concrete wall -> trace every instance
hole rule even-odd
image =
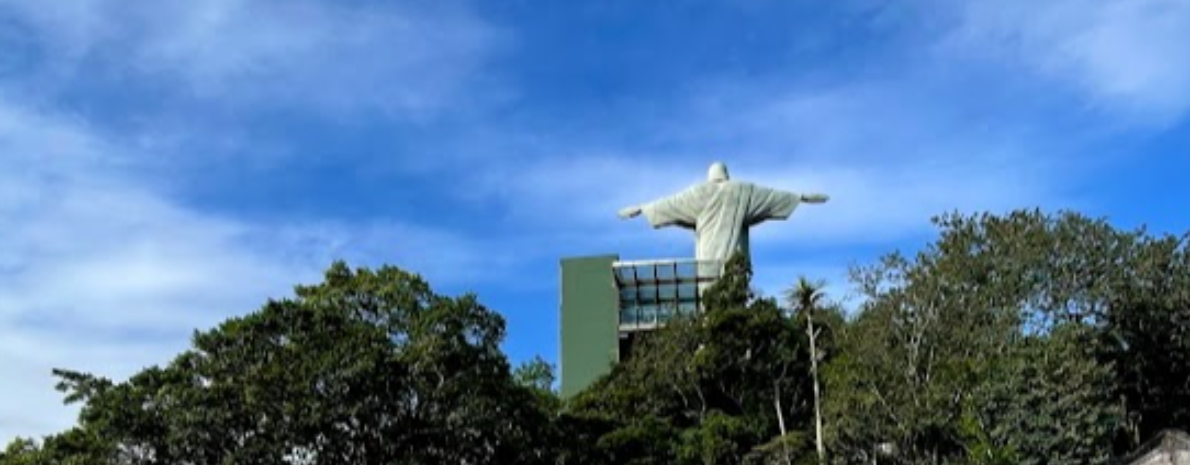
[[[611,266],[619,257],[615,255],[598,256],[567,258],[561,260],[560,371],[562,397],[569,397],[581,391],[600,376],[608,372],[618,359],[618,297]]]

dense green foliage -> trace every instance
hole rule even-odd
[[[851,462],[862,462],[881,447],[892,452],[886,461],[906,463],[1103,463],[1166,427],[1186,428],[1190,405],[1184,401],[1190,372],[1186,357],[1190,322],[1190,269],[1185,238],[1146,236],[1142,231],[1120,232],[1101,221],[1067,213],[1052,217],[1033,211],[1004,216],[940,217],[941,238],[910,260],[894,253],[875,265],[853,273],[867,300],[841,337],[839,359],[828,368],[827,405],[833,452]]]
[[[75,428],[36,441],[17,439],[0,452],[0,465],[36,464],[459,463],[656,464],[869,464],[1101,464],[1134,448],[1163,428],[1190,428],[1190,237],[1155,237],[1070,213],[1051,215],[1026,210],[1003,216],[945,216],[937,219],[941,237],[910,258],[896,253],[853,271],[853,281],[863,300],[847,314],[823,295],[821,286],[798,278],[784,303],[751,292],[749,263],[737,257],[728,264],[725,277],[704,294],[705,312],[636,338],[631,357],[574,399],[557,398],[552,368],[540,358],[513,369],[499,349],[504,321],[470,297],[437,296],[421,278],[391,267],[353,270],[336,263],[320,285],[298,287],[294,299],[268,302],[260,310],[194,336],[193,346],[164,367],[151,367],[120,383],[73,371],[57,371],[66,400],[83,406]],[[816,385],[820,393],[823,440],[820,460],[815,418]]]
[[[352,271],[340,262],[329,269],[322,285],[296,288],[296,299],[269,302],[259,311],[194,336],[193,347],[162,368],[148,368],[122,384],[75,372],[59,372],[68,401],[84,402],[77,428],[45,439],[40,447],[20,441],[10,446],[0,463],[236,464],[269,463],[341,464],[346,463],[545,463],[550,455],[549,421],[534,391],[516,382],[498,345],[504,335],[504,320],[469,296],[451,298],[435,295],[421,278],[393,268]]]

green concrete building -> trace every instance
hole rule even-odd
[[[699,290],[718,279],[722,264],[683,259],[635,261],[620,261],[616,254],[561,259],[560,351],[561,393],[565,398],[574,395],[608,372],[614,364],[631,356],[633,343],[639,334],[659,328],[676,315],[696,313],[700,307]]]

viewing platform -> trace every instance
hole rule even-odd
[[[659,260],[617,261],[612,263],[613,274],[618,296],[618,329],[622,332],[632,332],[654,330],[679,315],[694,315],[701,307],[700,290],[714,283],[722,275],[722,262],[688,259],[661,259]]]

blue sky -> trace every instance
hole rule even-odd
[[[0,440],[54,432],[72,424],[74,409],[62,406],[49,369],[62,366],[122,378],[147,365],[163,363],[188,345],[191,331],[257,309],[267,298],[287,296],[293,284],[314,282],[334,258],[369,267],[389,263],[421,273],[442,293],[473,292],[508,319],[507,351],[514,360],[557,355],[558,261],[560,257],[615,252],[629,259],[690,256],[693,240],[682,230],[651,231],[642,220],[619,222],[615,210],[673,192],[703,179],[710,161],[724,160],[737,178],[792,190],[830,193],[829,205],[801,207],[788,222],[762,225],[752,235],[758,287],[773,296],[801,275],[828,280],[833,297],[846,297],[845,269],[894,249],[913,250],[935,236],[928,218],[945,211],[1005,211],[1017,208],[1072,209],[1107,218],[1120,227],[1180,234],[1190,229],[1190,187],[1183,181],[1190,168],[1190,3],[1183,0],[920,0],[589,2],[529,1],[208,0],[168,2],[0,0]]]

